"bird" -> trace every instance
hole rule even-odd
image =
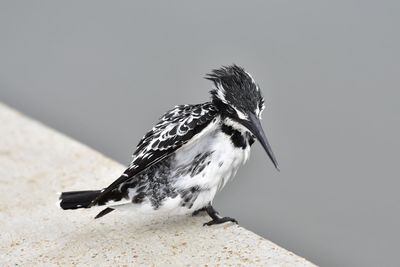
[[[113,182],[108,186],[100,190],[71,191],[61,193],[59,197],[59,206],[64,210],[102,206],[106,207],[95,218],[99,218],[117,209],[123,208],[142,214],[154,213],[165,214],[195,215],[205,211],[212,219],[203,224],[209,226],[229,222],[238,223],[235,218],[221,216],[214,208],[212,203],[215,196],[236,174],[238,170],[247,160],[253,143],[258,140],[275,167],[279,171],[278,163],[260,123],[265,104],[260,88],[251,75],[238,65],[233,64],[214,69],[203,78],[212,81],[213,86],[210,92],[210,100],[204,103],[179,105],[166,112],[152,129],[145,134],[138,144],[127,169]]]

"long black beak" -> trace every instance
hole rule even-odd
[[[249,119],[248,121],[244,121],[242,122],[244,126],[250,130],[256,137],[259,141],[268,155],[277,170],[279,171],[279,169],[277,161],[269,143],[261,125],[261,123],[257,116],[253,114],[250,114]]]

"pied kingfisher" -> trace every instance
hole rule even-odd
[[[249,156],[250,148],[256,138],[261,144],[278,170],[277,162],[261,126],[260,120],[264,107],[264,100],[258,86],[252,76],[239,66],[233,65],[214,70],[204,78],[212,81],[215,87],[211,92],[211,101],[202,104],[190,105],[180,105],[167,112],[153,128],[141,139],[133,155],[133,160],[121,176],[107,187],[101,190],[62,192],[60,196],[60,208],[66,209],[89,208],[95,206],[107,206],[95,218],[101,217],[116,209],[124,207],[139,212],[163,212],[169,214],[196,214],[200,211],[206,211],[212,219],[204,225],[218,224],[230,221],[237,223],[235,219],[228,217],[221,217],[212,206],[212,202],[217,192],[222,189],[235,174],[240,166],[245,163]]]

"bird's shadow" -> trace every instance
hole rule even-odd
[[[208,226],[202,226],[205,222],[209,221],[209,217],[203,212],[195,216],[171,216],[167,217],[163,216],[142,216],[138,218],[130,214],[125,214],[125,212],[116,213],[100,219],[89,219],[79,225],[72,231],[64,234],[63,238],[70,241],[66,243],[83,242],[89,243],[96,242],[102,239],[106,242],[113,242],[113,240],[120,240],[119,237],[128,240],[134,240],[139,243],[147,240],[152,237],[157,236],[157,239],[169,240],[178,236],[183,237],[186,235],[189,236],[199,228],[207,232],[224,227],[231,224]]]
[[[225,235],[220,232],[236,226],[231,223],[209,226],[202,225],[210,219],[207,214],[201,213],[195,216],[173,216],[169,217],[159,216],[138,216],[127,212],[117,212],[96,220],[89,216],[85,217],[76,212],[70,214],[74,216],[61,221],[52,221],[57,224],[53,229],[60,229],[55,233],[48,233],[56,236],[58,240],[45,254],[48,258],[56,258],[61,263],[69,264],[72,260],[84,258],[89,261],[95,258],[103,262],[114,261],[116,256],[121,262],[137,262],[138,258],[151,262],[154,257],[160,257],[161,254],[170,259],[172,264],[179,260],[179,255],[192,251],[190,255],[196,255],[200,257],[207,256],[197,252],[214,251],[224,252],[222,247],[217,245],[225,242]]]

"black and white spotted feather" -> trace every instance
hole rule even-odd
[[[133,159],[129,167],[130,172],[136,173],[138,169],[139,172],[141,168],[145,168],[151,164],[169,154],[190,140],[206,126],[214,118],[217,113],[216,107],[210,103],[203,103],[205,104],[189,105],[180,105],[169,111],[163,116],[153,129],[146,134],[139,143],[135,152],[133,155]]]
[[[216,116],[218,109],[211,103],[203,103],[205,104],[187,105],[180,105],[165,113],[158,123],[143,137],[137,146],[136,150],[133,155],[133,158],[128,169],[114,182],[108,187],[93,201],[91,205],[106,202],[112,191],[133,177],[149,167],[163,159],[191,140],[208,125],[208,123]]]

